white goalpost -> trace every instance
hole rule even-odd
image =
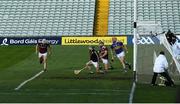
[[[132,103],[133,99],[134,92],[136,87],[136,82],[145,83],[146,83],[150,84],[152,77],[153,71],[154,61],[161,50],[165,51],[166,53],[166,57],[167,57],[169,62],[172,62],[172,58],[174,62],[175,63],[173,67],[174,68],[170,68],[171,75],[175,81],[175,82],[179,82],[180,64],[173,56],[172,48],[168,42],[165,35],[166,34],[163,30],[161,24],[161,22],[153,20],[151,21],[139,21],[137,18],[137,1],[139,0],[134,0],[134,28],[133,37],[134,35],[133,42],[134,42],[133,47],[133,69],[134,75],[133,73],[134,79],[134,80],[130,95],[129,102],[130,103]],[[147,44],[142,44],[142,43],[141,39],[145,36],[146,37],[147,36],[149,40],[143,43],[149,43]],[[154,43],[151,39],[154,38],[158,40],[159,44]],[[174,71],[171,70],[173,69]]]
[[[134,70],[136,74],[136,81],[145,83],[149,83],[152,77],[154,61],[157,56],[161,50],[165,51],[166,52],[166,56],[170,65],[171,61],[175,63],[169,67],[169,72],[174,79],[175,79],[179,76],[180,70],[180,62],[174,57],[172,47],[168,41],[165,34],[167,33],[163,32],[160,22],[156,21],[137,21],[136,33],[134,36],[136,40],[136,42],[134,42]],[[156,43],[150,44],[151,43],[143,44],[138,44],[137,42],[140,38],[140,41],[142,37],[148,37],[148,40],[150,37],[151,41],[156,38],[159,42],[159,44],[154,44]],[[176,81],[178,81],[177,79]],[[170,68],[171,67],[173,68]]]
[[[134,82],[137,82],[137,73],[136,75],[137,68],[136,70],[137,66],[136,68],[137,62],[136,64],[137,60],[137,0],[134,0],[134,32],[132,33],[134,33],[133,37],[134,35],[134,39],[133,52],[133,70],[134,74],[133,72],[134,80]]]
[[[158,53],[162,50],[166,52],[166,55],[168,59],[169,65],[173,60],[174,64],[175,65],[170,65],[170,73],[172,73],[173,76],[179,76],[180,70],[180,62],[173,56],[173,52],[172,47],[169,43],[167,39],[165,34],[166,34],[163,30],[161,24],[161,22],[153,20],[149,21],[143,21],[137,20],[137,0],[134,0],[134,40],[133,59],[134,82],[140,81],[145,79],[147,81],[143,81],[148,83],[150,82],[146,82],[152,79],[150,79],[152,76],[153,70],[153,66],[154,62],[153,61],[157,56]],[[150,40],[149,44],[144,44],[137,42],[140,41],[141,41],[143,37],[148,37],[149,40],[146,41],[148,41]],[[156,38],[159,42],[159,44],[150,44],[153,38],[154,39]]]

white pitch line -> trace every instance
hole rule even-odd
[[[58,93],[53,93],[54,96],[55,95],[63,95],[61,94],[70,95],[108,95],[106,96],[110,95],[108,96],[117,95],[123,95],[126,93],[99,93],[93,92],[95,93],[91,92],[92,93],[85,92],[81,93],[83,92],[70,93],[66,92],[68,93],[63,92],[63,93],[56,92]],[[31,93],[13,93],[9,92],[9,93],[2,92],[1,94],[0,92],[0,95],[10,95],[8,94],[15,95],[34,95]],[[33,93],[36,95],[51,95],[52,93]]]
[[[19,86],[14,89],[14,90],[18,90],[27,83],[34,79],[43,73],[45,71],[41,71],[34,76],[27,80],[26,80],[19,85]]]
[[[136,82],[133,82],[133,83],[129,97],[129,104],[132,104],[134,95],[135,90],[136,86]]]

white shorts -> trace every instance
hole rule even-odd
[[[40,53],[39,54],[39,58],[43,57],[47,57],[47,53],[42,53],[44,54]]]
[[[92,65],[96,68],[98,68],[98,62],[93,62],[91,59],[90,61],[85,64],[88,65]]]
[[[108,64],[108,59],[103,59],[102,57],[102,61],[104,64]]]
[[[122,53],[117,54],[117,57],[120,58],[124,57],[125,55],[124,51],[120,52]]]

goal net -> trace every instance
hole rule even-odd
[[[136,68],[137,76],[137,81],[141,83],[150,83],[152,78],[153,72],[154,61],[159,54],[159,52],[163,50],[164,51],[168,61],[169,65],[168,71],[170,75],[175,81],[175,82],[179,82],[178,81],[180,69],[180,64],[177,59],[173,57],[173,52],[172,47],[167,40],[166,36],[166,32],[163,32],[162,28],[160,23],[155,21],[138,21],[137,24],[137,33],[138,37],[137,46]]]

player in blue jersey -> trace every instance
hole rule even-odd
[[[125,61],[125,52],[128,53],[128,49],[127,48],[121,41],[117,41],[117,39],[118,38],[114,37],[112,39],[113,44],[112,42],[111,48],[112,60],[113,62],[114,58],[113,51],[115,51],[116,55],[120,61],[123,66],[124,71],[127,72],[127,70],[126,66],[130,67],[128,68],[131,69],[131,65]]]

